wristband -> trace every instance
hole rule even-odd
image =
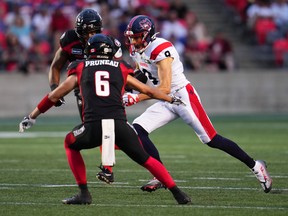
[[[55,83],[51,85],[50,86],[51,91],[52,91],[58,87],[58,84],[55,84]]]
[[[53,106],[54,106],[55,102],[52,102],[48,97],[48,93],[41,101],[37,106],[37,107],[41,113],[44,113],[48,110]]]

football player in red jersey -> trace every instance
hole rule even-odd
[[[130,75],[133,71],[132,67],[123,61],[113,60],[115,52],[113,41],[107,36],[103,34],[96,34],[88,40],[86,51],[88,58],[87,60],[75,61],[69,65],[66,80],[55,89],[44,97],[33,111],[20,122],[18,131],[23,132],[34,124],[38,116],[53,107],[58,100],[66,95],[76,87],[79,87],[83,103],[83,122],[66,135],[64,145],[68,162],[80,190],[75,196],[61,200],[65,204],[92,204],[92,198],[87,185],[86,168],[80,151],[83,149],[89,149],[100,146],[107,138],[110,142],[114,146],[114,142],[133,160],[147,169],[154,175],[170,190],[178,204],[186,204],[192,201],[190,197],[177,187],[173,179],[164,166],[158,161],[146,153],[141,144],[136,133],[127,121],[125,109],[122,103],[122,97],[126,83],[131,87],[153,98],[165,101],[174,106],[181,106],[182,102],[179,98],[165,94],[156,88],[152,88],[142,83]],[[109,136],[101,136],[104,134],[109,134]]]
[[[249,167],[259,181],[265,193],[268,193],[272,187],[272,180],[266,168],[265,162],[258,160],[255,161],[234,142],[218,134],[202,105],[200,98],[196,90],[188,80],[184,74],[184,68],[177,51],[171,42],[163,38],[157,36],[154,23],[150,17],[143,15],[138,15],[131,19],[124,34],[126,37],[132,59],[134,60],[138,67],[154,84],[158,81],[157,87],[163,92],[167,94],[174,94],[182,99],[186,106],[173,107],[160,101],[151,106],[141,115],[133,121],[133,125],[136,130],[141,141],[146,151],[152,156],[161,162],[159,152],[153,143],[149,138],[150,133],[159,128],[180,117],[188,125],[192,128],[202,143],[206,144],[207,146],[221,150],[232,156],[242,162]],[[151,192],[164,186],[161,182],[155,178],[141,187],[142,190]],[[126,104],[134,104],[138,101],[143,99],[146,95],[140,97],[130,94],[130,100]],[[135,101],[131,101],[131,98],[135,98]],[[127,95],[123,99],[127,98]]]

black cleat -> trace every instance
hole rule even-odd
[[[79,192],[79,193],[69,198],[63,199],[62,202],[63,204],[78,205],[83,205],[81,204],[85,205],[88,204],[88,205],[92,203],[92,198],[90,193],[88,192],[82,193],[84,192]]]
[[[113,172],[111,172],[107,169],[102,166],[98,167],[103,171],[100,171],[100,172],[96,174],[96,178],[97,178],[101,181],[106,182],[104,183],[110,184],[114,182],[114,177]]]
[[[176,186],[170,189],[170,190],[172,193],[175,199],[178,203],[179,204],[186,204],[191,203],[191,198]]]
[[[143,191],[152,192],[157,190],[158,189],[163,188],[167,189],[166,188],[159,180],[154,177],[154,178],[147,183],[141,187],[142,192]]]

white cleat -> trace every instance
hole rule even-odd
[[[255,165],[251,170],[255,175],[256,177],[259,181],[265,193],[268,193],[272,188],[272,179],[269,174],[267,170],[267,167],[265,162],[260,160],[255,160],[256,164]]]

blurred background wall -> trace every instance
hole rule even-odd
[[[214,73],[206,74],[200,73],[196,74],[187,72],[187,76],[197,90],[208,113],[213,114],[258,113],[288,113],[288,77],[286,73],[276,73],[273,71],[244,71],[237,73]],[[0,117],[5,117],[22,116],[27,114],[33,109],[46,93],[50,90],[48,85],[47,74],[37,74],[25,75],[14,73],[16,74],[0,74]],[[47,115],[78,115],[74,94],[72,91],[68,96],[65,97],[66,103],[64,106],[54,108],[48,111]],[[127,114],[140,114],[152,101],[147,101],[127,108]],[[64,74],[62,80],[66,77]]]
[[[112,35],[121,41],[125,59],[131,63],[124,41],[123,33],[131,17],[140,14],[146,14],[153,18],[159,35],[173,42],[183,62],[185,73],[197,90],[208,113],[222,114],[237,113],[288,113],[288,0],[138,0],[60,0],[1,0],[0,5],[0,117],[21,116],[26,115],[49,90],[48,81],[48,71],[55,52],[59,47],[59,36],[68,29],[73,29],[76,15],[84,8],[92,8],[98,11],[103,19],[104,33]],[[74,96],[72,92],[66,98],[65,106],[49,110],[48,115],[78,115]],[[126,108],[128,113],[138,113],[144,110],[152,101]],[[63,69],[62,81],[65,77],[65,69]]]

